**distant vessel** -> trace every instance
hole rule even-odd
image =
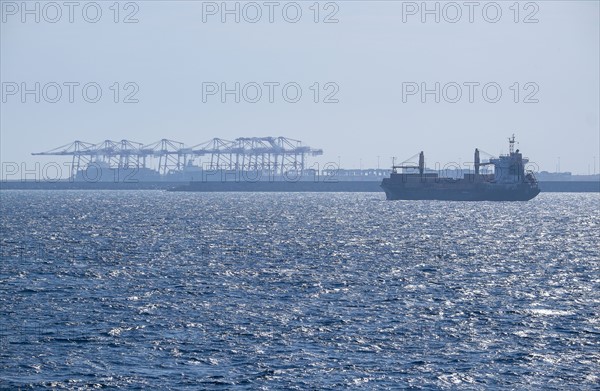
[[[514,150],[515,139],[514,134],[509,140],[509,154],[490,159],[485,163],[480,162],[480,153],[478,149],[475,150],[474,161],[475,172],[466,174],[460,179],[441,177],[436,173],[425,173],[424,153],[420,152],[418,166],[412,165],[393,165],[390,177],[383,179],[381,186],[385,192],[387,200],[440,200],[463,201],[526,201],[532,199],[538,195],[540,191],[537,181],[531,171],[525,172],[525,165],[529,162],[518,150]],[[480,167],[486,165],[494,165],[494,174],[480,174]],[[418,173],[397,173],[398,168],[403,169],[418,169]]]

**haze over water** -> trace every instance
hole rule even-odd
[[[489,202],[385,201],[383,194],[352,193],[342,194],[172,193],[155,191],[0,191],[0,388],[84,388],[88,387],[147,388],[273,388],[280,389],[452,387],[522,389],[596,389],[600,384],[600,233],[599,194],[543,193],[530,202]]]

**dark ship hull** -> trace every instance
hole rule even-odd
[[[508,184],[486,183],[464,183],[466,179],[458,180],[453,180],[445,178],[436,178],[431,181],[422,180],[414,181],[402,181],[402,178],[397,178],[395,182],[394,174],[392,177],[384,179],[381,185],[386,194],[387,200],[434,200],[457,201],[527,201],[532,199],[538,195],[540,191],[537,186],[532,186],[528,183]],[[395,174],[407,177],[405,174]]]

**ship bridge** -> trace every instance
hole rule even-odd
[[[495,180],[499,183],[519,183],[524,181],[526,176],[524,167],[529,161],[528,159],[523,157],[519,150],[514,151],[515,138],[514,133],[511,138],[509,138],[509,155],[501,155],[497,158],[490,159],[490,163],[494,165],[495,169]]]

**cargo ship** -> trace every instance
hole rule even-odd
[[[474,158],[474,173],[466,173],[463,178],[440,177],[437,173],[425,172],[425,162],[424,153],[420,151],[418,165],[393,165],[391,174],[389,178],[384,178],[381,184],[388,200],[436,200],[459,201],[524,201],[531,200],[539,194],[540,190],[537,181],[532,171],[525,171],[525,165],[529,162],[519,150],[514,151],[515,139],[514,134],[509,140],[509,154],[490,159],[486,163],[481,162],[479,149],[475,149]],[[493,164],[494,174],[486,174],[480,173],[480,167]],[[418,170],[418,172],[404,172],[404,170]],[[399,168],[403,172],[398,172]]]

